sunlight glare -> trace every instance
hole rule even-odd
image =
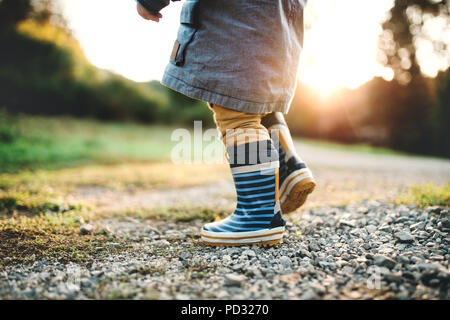
[[[393,4],[393,0],[309,0],[305,14],[306,33],[304,50],[300,61],[299,76],[302,81],[326,93],[330,93],[342,87],[355,88],[376,76],[382,76],[386,79],[390,78],[390,70],[376,63],[377,47],[377,38],[381,31],[381,22]],[[175,39],[179,23],[179,18],[182,2],[174,2],[168,7],[162,10],[163,18],[160,23],[150,22],[140,18],[136,12],[135,0],[60,0],[71,27],[90,61],[98,67],[111,70],[135,81],[148,81],[152,79],[160,79],[168,62],[173,43]]]
[[[305,45],[301,60],[299,74],[302,81],[320,90],[325,94],[332,92],[341,87],[353,89],[370,80],[375,74],[389,78],[389,71],[376,62],[377,48],[377,39],[382,30],[380,22],[385,18],[386,12],[392,7],[392,0],[380,0],[376,1],[364,0],[346,0],[345,2],[337,0],[309,1],[305,14]]]
[[[69,25],[78,39],[88,59],[98,67],[110,70],[136,81],[148,81],[154,79],[160,79],[168,62],[178,27],[181,3],[175,2],[169,7],[162,10],[163,18],[159,23],[150,22],[140,18],[136,11],[136,2],[132,0],[60,0],[64,12],[68,19]]]

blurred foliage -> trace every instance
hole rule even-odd
[[[450,130],[448,124],[450,120],[450,79],[448,70],[440,73],[437,78],[422,78],[418,81],[412,81],[407,85],[402,85],[395,81],[388,82],[380,78],[376,78],[355,90],[343,89],[335,92],[327,97],[302,83],[298,87],[287,120],[293,134],[314,138],[337,141],[345,143],[368,143],[374,146],[381,146],[406,152],[450,157]]]
[[[417,55],[417,39],[431,42],[436,59],[441,58],[448,59],[450,53],[448,39],[436,39],[436,35],[427,34],[425,27],[426,22],[435,17],[440,17],[446,20],[446,26],[443,28],[449,28],[449,19],[450,7],[447,0],[395,0],[392,8],[389,13],[389,17],[383,24],[384,31],[380,40],[380,46],[384,54],[381,58],[381,62],[393,69],[396,79],[402,83],[408,83],[411,79],[420,78],[420,66]],[[445,33],[446,30],[440,30]]]
[[[19,112],[54,115],[59,114],[93,117],[100,119],[191,124],[194,119],[204,120],[208,125],[213,121],[205,104],[185,97],[164,87],[156,81],[149,83],[137,83],[107,71],[98,69],[87,61],[78,42],[66,28],[63,18],[58,14],[52,1],[27,1],[3,0],[0,4],[0,16],[6,18],[0,26],[0,43],[5,50],[0,50],[0,105],[15,113]]]
[[[20,21],[24,20],[29,14],[32,10],[32,4],[30,0],[0,0],[0,28],[4,28],[8,27],[13,26]]]
[[[441,38],[439,34],[430,35],[426,30],[426,24],[433,19],[440,19],[445,22],[439,24],[447,27],[441,34],[445,34],[450,24],[449,3],[445,0],[395,0],[387,18],[383,25],[384,30],[380,38],[380,62],[394,71],[394,81],[386,81],[381,78],[376,78],[353,91],[344,89],[327,96],[310,88],[303,84],[299,84],[288,119],[292,131],[297,134],[315,138],[334,140],[349,143],[364,142],[408,152],[450,157],[449,123],[450,119],[450,80],[448,68],[449,58],[449,39]],[[417,53],[418,39],[431,42],[433,50],[431,59],[442,59],[447,62],[445,71],[441,71],[432,79],[422,74]]]

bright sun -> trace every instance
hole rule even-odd
[[[381,22],[392,5],[393,0],[309,0],[305,14],[305,47],[300,61],[299,76],[302,81],[324,93],[329,93],[341,87],[355,88],[369,80],[374,76],[382,76],[387,79],[392,78],[392,71],[379,65],[376,61],[377,47],[377,38],[381,31]],[[60,0],[70,25],[81,44],[89,60],[97,66],[114,71],[136,81],[145,81],[161,78],[168,60],[178,26],[181,3],[175,2],[162,11],[164,17],[159,24],[149,22],[139,18],[135,13],[135,0],[97,0],[93,1],[81,0]]]
[[[299,74],[301,80],[309,85],[327,93],[331,92],[341,87],[354,88],[369,80],[375,75],[387,78],[392,78],[392,70],[383,67],[376,62],[377,48],[377,39],[382,30],[380,22],[384,19],[386,13],[392,5],[392,0],[365,1],[361,0],[348,0],[344,1],[334,0],[309,1],[305,14],[305,25],[306,29],[304,50],[301,59]]]

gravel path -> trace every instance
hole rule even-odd
[[[129,218],[118,220],[106,220],[101,223],[110,227],[112,239],[127,236],[129,244],[133,249],[114,256],[110,256],[85,264],[71,264],[65,265],[48,261],[39,261],[27,266],[14,266],[0,272],[0,299],[18,298],[23,299],[49,298],[54,299],[124,298],[131,299],[340,299],[392,298],[407,299],[449,299],[449,243],[450,221],[448,209],[434,207],[424,210],[413,207],[395,206],[375,201],[367,201],[346,207],[323,207],[305,212],[298,221],[290,220],[284,243],[268,249],[256,247],[224,248],[212,248],[199,245],[198,232],[202,222],[167,224],[155,221],[140,221]]]

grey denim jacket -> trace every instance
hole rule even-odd
[[[183,5],[180,20],[180,26],[171,57],[162,80],[162,84],[193,98],[205,101],[235,110],[250,113],[263,113],[277,111],[287,113],[295,91],[299,59],[303,43],[303,12],[307,0],[186,0]],[[170,3],[169,0],[136,0],[150,12],[157,12]]]

